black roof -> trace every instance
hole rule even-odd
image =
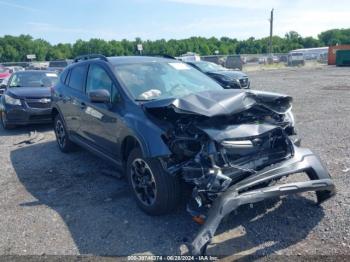
[[[161,62],[166,63],[182,62],[180,61],[172,58],[153,56],[121,56],[105,57],[101,55],[91,55],[91,58],[89,58],[89,54],[85,56],[81,56],[76,58],[74,63],[73,63],[69,65],[64,69],[67,69],[73,67],[77,64],[82,63],[87,63],[93,61],[105,61],[113,65],[126,64],[148,63],[156,62],[161,63]]]
[[[167,63],[178,61],[176,62],[181,62],[170,58],[157,57],[147,56],[116,56],[114,57],[109,57],[107,58],[110,63],[113,64],[120,64],[135,63],[139,63],[158,62],[169,62]]]

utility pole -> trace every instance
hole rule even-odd
[[[272,56],[272,43],[273,27],[273,21],[274,9],[271,10],[270,20],[269,18],[270,26],[270,30],[269,45],[269,55]]]

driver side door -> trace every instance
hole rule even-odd
[[[115,158],[117,154],[117,150],[118,118],[117,107],[114,102],[114,99],[117,89],[110,75],[105,68],[97,64],[91,64],[89,67],[86,83],[84,107],[82,111],[82,119],[80,131],[80,135],[86,140],[86,142],[103,153]],[[91,102],[89,98],[89,92],[98,90],[99,89],[106,89],[111,95],[110,103],[101,103]]]

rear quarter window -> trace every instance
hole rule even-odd
[[[60,75],[60,79],[61,83],[66,83],[66,79],[68,74],[68,70],[64,70]]]
[[[84,88],[86,75],[87,65],[78,65],[80,66],[76,66],[71,69],[71,74],[70,74],[68,86],[79,91],[83,91]]]

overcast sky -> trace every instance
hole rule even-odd
[[[125,38],[131,40],[138,36],[144,39],[180,39],[192,36],[217,37],[226,36],[239,39],[246,39],[252,36],[258,39],[269,35],[269,24],[268,20],[271,8],[275,8],[275,35],[283,36],[287,32],[293,30],[304,36],[315,36],[322,31],[335,28],[350,28],[350,0],[340,0],[332,1],[320,0],[316,1],[308,0],[266,0],[260,1],[244,0],[107,0],[0,0],[0,35],[10,34],[14,35],[29,34],[36,38],[42,38],[52,43],[65,42],[74,42],[78,39],[102,38],[108,40],[114,39],[119,40]]]

